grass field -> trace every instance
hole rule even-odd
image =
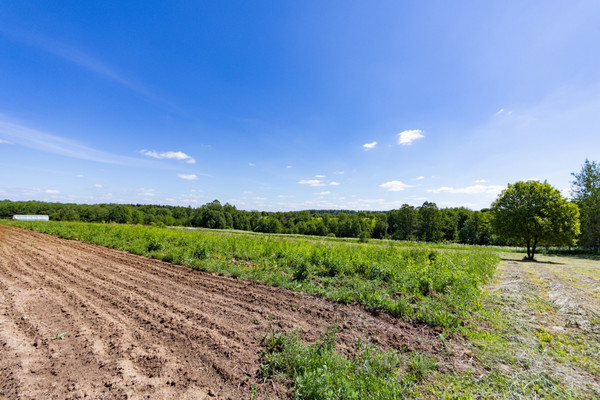
[[[361,244],[350,240],[195,230],[170,230],[137,226],[66,223],[9,223],[66,238],[81,240],[188,266],[210,272],[252,280],[318,295],[340,302],[356,302],[373,311],[381,311],[415,324],[426,324],[436,329],[441,343],[451,352],[453,342],[466,344],[475,367],[460,371],[437,368],[436,355],[381,349],[371,343],[358,343],[354,354],[339,354],[335,347],[335,325],[316,343],[303,343],[295,332],[272,331],[265,336],[262,372],[264,379],[287,380],[298,398],[333,399],[351,398],[542,399],[594,399],[600,397],[600,262],[592,259],[538,256],[538,262],[524,262],[522,254],[466,246],[410,244],[403,242],[373,241]]]

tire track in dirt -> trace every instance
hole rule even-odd
[[[341,351],[351,352],[358,339],[366,341],[375,335],[381,348],[407,348],[432,353],[444,364],[457,369],[469,367],[465,348],[456,343],[451,349],[437,341],[437,331],[426,327],[407,324],[385,315],[375,316],[356,306],[336,304],[320,298],[254,283],[210,274],[110,249],[0,225],[0,397],[57,399],[89,397],[96,398],[249,398],[251,384],[257,385],[260,395],[280,398],[288,396],[284,388],[271,383],[264,384],[257,377],[262,349],[260,341],[273,325],[276,329],[298,329],[305,341],[313,341],[337,320]],[[49,337],[68,331],[63,340]]]

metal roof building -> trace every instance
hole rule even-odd
[[[13,215],[12,219],[14,220],[29,221],[49,221],[49,216],[47,215]]]

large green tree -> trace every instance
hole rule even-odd
[[[425,201],[422,206],[418,208],[418,236],[420,240],[431,242],[438,242],[443,239],[444,233],[442,229],[443,227],[442,215],[436,204],[431,202]]]
[[[578,206],[580,211],[581,227],[581,237],[579,243],[583,246],[597,251],[600,247],[600,165],[596,162],[590,162],[587,158],[580,172],[571,174],[576,178],[572,183],[572,194],[573,200]]]
[[[388,231],[392,237],[392,239],[399,240],[415,240],[418,224],[418,212],[414,207],[404,203],[400,209],[396,210],[392,210],[387,213],[389,226]]]
[[[509,185],[499,196],[492,206],[492,221],[495,232],[506,239],[526,244],[528,259],[533,260],[536,252],[536,248],[539,244],[550,245],[572,245],[575,238],[579,233],[579,212],[577,206],[563,198],[559,191],[546,182],[529,181],[525,182],[521,181]]]

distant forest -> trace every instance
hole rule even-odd
[[[0,202],[0,218],[10,218],[16,214],[44,214],[57,221],[107,222],[161,226],[201,227],[216,229],[232,229],[268,233],[296,234],[367,239],[372,238],[378,239],[411,240],[434,242],[443,241],[483,245],[507,245],[507,241],[493,234],[491,224],[491,214],[489,210],[473,211],[464,207],[439,209],[435,203],[427,202],[418,207],[405,204],[401,208],[383,212],[324,210],[312,210],[293,212],[264,212],[239,210],[230,204],[222,205],[217,199],[198,208],[175,206],[107,204],[70,204],[27,201],[16,202],[5,200]]]

